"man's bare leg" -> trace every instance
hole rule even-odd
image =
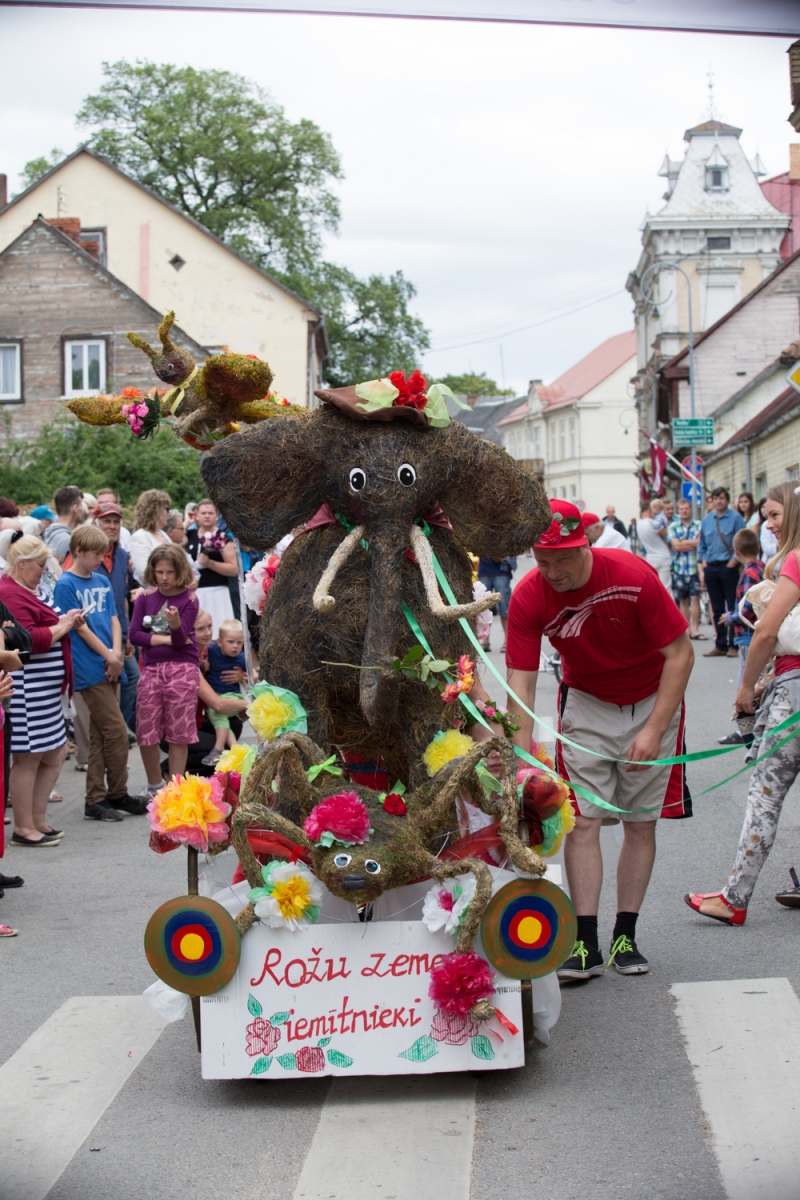
[[[651,875],[656,853],[655,820],[644,822],[623,821],[624,839],[617,866],[617,907],[619,912],[639,913]]]
[[[576,825],[566,838],[564,844],[564,858],[570,894],[576,913],[581,916],[596,916],[597,912],[603,876],[603,866],[599,840],[601,825],[600,819],[586,818],[576,813]]]

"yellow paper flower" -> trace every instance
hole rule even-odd
[[[474,743],[472,738],[454,729],[446,732],[441,732],[436,735],[423,754],[423,760],[427,768],[429,776],[433,776],[445,765],[454,758],[461,756],[467,753]]]
[[[285,882],[276,882],[271,895],[276,902],[284,919],[302,917],[308,908],[312,906],[311,889],[307,880],[299,875],[295,875]]]
[[[250,757],[254,757],[255,753],[254,747],[241,743],[237,743],[222,753],[215,767],[215,773],[228,772],[241,772],[246,761]]]
[[[261,741],[271,741],[289,730],[307,733],[306,714],[297,696],[288,690],[260,682],[253,689],[254,697],[247,710],[248,718]]]

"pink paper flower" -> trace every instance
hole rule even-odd
[[[429,996],[437,1007],[448,1013],[466,1016],[475,1003],[492,995],[495,991],[493,971],[487,962],[473,950],[455,952],[445,956],[440,964],[431,970]]]
[[[272,1054],[276,1048],[281,1038],[281,1030],[273,1026],[268,1019],[258,1017],[246,1027],[247,1042],[246,1047],[246,1052],[249,1056],[266,1055]]]
[[[330,846],[336,841],[346,845],[363,844],[371,834],[369,812],[363,801],[354,793],[342,793],[328,797],[315,806],[304,823],[305,831],[311,839],[319,844]]]
[[[463,1045],[478,1032],[478,1024],[471,1016],[462,1016],[439,1009],[434,1016],[431,1028],[431,1036],[435,1041],[457,1046]]]

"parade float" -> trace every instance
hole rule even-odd
[[[161,853],[187,845],[189,894],[162,904],[148,923],[144,945],[165,1004],[178,995],[191,997],[204,1078],[295,1078],[303,1074],[386,1074],[521,1067],[538,1005],[542,1040],[559,1009],[554,971],[569,953],[577,927],[571,903],[560,887],[544,878],[548,862],[573,824],[569,792],[547,757],[512,748],[513,719],[494,704],[474,700],[476,621],[499,597],[474,586],[470,553],[499,559],[525,551],[553,519],[541,486],[504,452],[450,419],[450,391],[415,372],[316,394],[320,405],[309,413],[275,397],[268,365],[243,355],[214,355],[201,367],[170,339],[171,313],[159,328],[159,352],[134,335],[167,391],[70,401],[74,415],[95,425],[127,421],[135,436],[146,437],[164,421],[203,453],[201,473],[237,542],[267,554],[248,582],[252,606],[261,608],[259,682],[251,682],[248,715],[259,745],[234,747],[223,755],[214,778],[175,777],[150,801],[151,847]],[[270,553],[293,532],[281,559]]]

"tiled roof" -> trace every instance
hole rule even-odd
[[[689,141],[692,136],[698,136],[718,134],[727,134],[732,135],[738,138],[742,132],[741,128],[730,125],[714,120],[709,120],[687,130],[684,135],[684,140]]]
[[[502,445],[502,440],[497,433],[497,426],[502,423],[503,418],[518,406],[526,407],[526,401],[519,397],[493,397],[480,397],[472,409],[466,410],[459,409],[451,414],[454,420],[464,424],[471,431],[486,440]]]
[[[751,442],[775,427],[779,426],[800,411],[800,393],[790,386],[740,429],[711,455],[707,457],[706,462],[710,463],[738,446]]]
[[[607,339],[549,385],[537,385],[537,393],[545,412],[575,403],[590,392],[636,354],[636,333],[632,330]],[[498,424],[506,425],[527,415],[527,400]]]

